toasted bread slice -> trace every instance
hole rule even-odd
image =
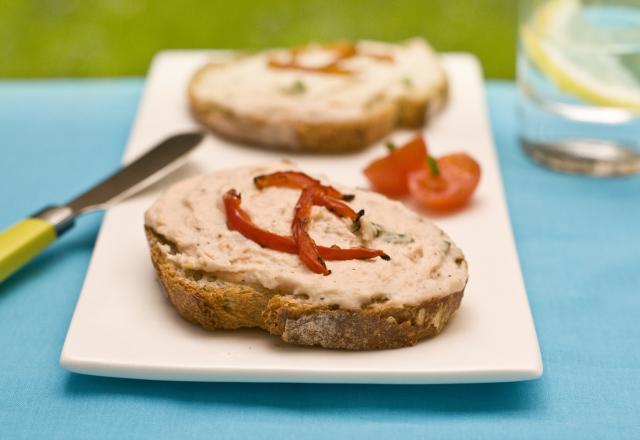
[[[269,51],[249,56],[237,57],[225,63],[218,62],[205,65],[194,74],[188,87],[189,100],[193,116],[220,135],[237,141],[284,149],[333,153],[360,149],[385,136],[395,127],[417,128],[424,124],[427,115],[441,108],[446,99],[447,83],[446,76],[437,56],[423,39],[415,39],[399,44],[362,41],[355,44],[356,53],[336,63],[343,71],[339,74],[313,71],[313,66],[324,65],[332,53],[326,46],[316,45],[307,47],[299,58],[302,66],[312,66],[307,70],[292,68],[273,68],[272,60],[285,59],[291,54],[286,51]]]
[[[208,330],[231,329],[258,327],[282,338],[285,342],[301,345],[319,346],[332,349],[363,350],[398,348],[413,345],[422,339],[434,336],[441,332],[461,303],[463,290],[413,304],[408,304],[401,307],[386,307],[373,304],[357,310],[341,309],[331,305],[310,303],[298,297],[276,290],[221,280],[215,273],[185,269],[168,258],[163,245],[173,247],[168,241],[147,226],[146,233],[150,248],[152,261],[167,297],[183,318]]]
[[[152,262],[168,297],[182,317],[208,330],[256,327],[264,329],[290,343],[340,349],[360,350],[404,347],[440,333],[460,305],[467,279],[467,264],[462,253],[441,230],[396,202],[366,191],[354,190],[355,198],[350,204],[366,210],[361,232],[354,233],[346,224],[324,209],[314,208],[310,233],[319,244],[351,247],[363,243],[386,251],[391,259],[332,261],[327,262],[333,272],[329,277],[313,273],[299,261],[298,256],[264,248],[227,227],[224,207],[219,200],[222,194],[232,188],[242,192],[243,207],[257,225],[283,235],[289,230],[291,210],[300,191],[284,188],[255,189],[252,177],[293,165],[278,163],[266,166],[240,168],[189,179],[174,186],[147,211],[145,221]]]

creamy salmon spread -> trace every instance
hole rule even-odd
[[[315,303],[334,304],[344,308],[356,309],[376,298],[382,298],[386,305],[397,306],[412,304],[462,291],[468,278],[467,264],[461,251],[445,233],[428,220],[397,202],[373,192],[350,189],[318,176],[322,183],[332,185],[344,193],[354,194],[355,198],[347,204],[355,210],[365,209],[360,230],[354,232],[349,220],[338,218],[323,207],[313,206],[309,233],[318,245],[348,247],[365,246],[382,250],[391,257],[390,262],[379,258],[365,260],[326,261],[332,275],[324,276],[311,272],[296,255],[264,248],[227,227],[223,195],[232,188],[241,193],[243,209],[260,228],[285,236],[290,235],[294,208],[301,190],[275,187],[260,189],[255,187],[253,179],[259,175],[297,169],[290,163],[279,162],[272,164],[231,169],[188,179],[173,186],[152,205],[145,214],[145,224],[171,244],[162,245],[167,257],[185,269],[205,271],[223,280],[273,289],[283,294],[299,295]]]

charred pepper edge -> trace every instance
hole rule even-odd
[[[278,187],[285,187],[297,189],[303,189],[307,186],[315,185],[322,188],[326,195],[337,199],[341,199],[345,201],[352,201],[356,195],[344,194],[331,186],[327,185],[323,185],[320,181],[299,171],[280,171],[268,174],[257,175],[253,178],[254,184],[258,189],[262,189],[273,186]]]

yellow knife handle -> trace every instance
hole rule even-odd
[[[73,217],[69,208],[51,207],[43,210],[31,217],[21,221],[0,233],[0,282],[3,281],[38,254],[56,239],[65,230],[73,223]]]

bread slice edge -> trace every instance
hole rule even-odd
[[[192,76],[187,87],[187,93],[190,111],[196,120],[222,137],[232,141],[252,144],[270,148],[332,154],[350,152],[360,150],[385,137],[395,128],[417,129],[422,127],[428,119],[442,109],[446,104],[448,97],[448,81],[445,74],[439,83],[427,91],[414,95],[408,95],[385,101],[360,117],[342,120],[334,119],[321,119],[314,121],[297,118],[294,111],[287,120],[273,121],[266,115],[259,115],[240,112],[225,103],[204,98],[198,92],[199,84],[206,75],[217,69],[224,68],[225,64],[218,61],[206,64],[198,69]]]
[[[437,335],[443,330],[460,305],[464,290],[403,307],[390,307],[375,304],[360,310],[343,309],[328,305],[309,304],[291,296],[258,286],[251,286],[219,279],[214,274],[184,269],[169,258],[166,249],[173,245],[151,228],[145,227],[151,258],[159,280],[169,300],[183,318],[207,330],[234,329],[245,327],[261,328],[291,344],[315,346],[332,349],[361,350],[386,349],[410,346],[423,339]]]

